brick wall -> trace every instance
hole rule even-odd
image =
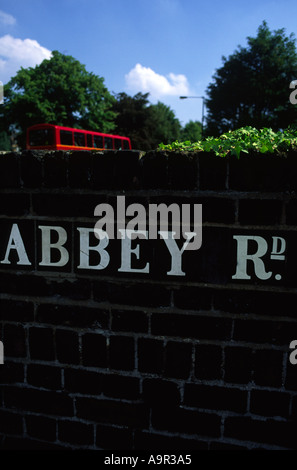
[[[297,399],[297,366],[290,363],[290,342],[297,339],[297,153],[280,156],[244,155],[240,158],[223,159],[209,154],[184,154],[149,152],[145,156],[135,152],[84,153],[33,153],[25,151],[21,153],[4,153],[0,155],[1,216],[0,221],[0,338],[4,345],[4,364],[0,365],[1,383],[0,408],[0,448],[5,449],[146,449],[150,450],[277,449],[296,449]],[[118,195],[126,197],[126,203],[157,204],[203,204],[203,240],[200,250],[185,251],[182,258],[184,275],[170,275],[170,257],[163,240],[141,240],[138,270],[149,264],[149,272],[121,272],[121,241],[113,240],[108,244],[110,260],[106,269],[79,269],[79,227],[94,228],[94,208],[101,203],[115,204]],[[67,236],[64,246],[70,259],[63,267],[42,266],[42,227],[62,227]],[[246,257],[246,278],[235,276],[240,256],[238,236],[245,242],[250,254],[265,247],[257,265]],[[17,226],[29,264],[19,263],[18,250],[11,238],[12,228]],[[3,263],[8,252],[8,262]]]

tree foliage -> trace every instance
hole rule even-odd
[[[166,144],[180,138],[181,129],[181,125],[179,121],[175,116],[174,111],[170,109],[171,108],[163,103],[159,102],[156,104],[150,106],[150,110],[152,127],[152,148],[156,148],[161,141]]]
[[[183,141],[187,141],[196,142],[202,139],[202,126],[201,122],[197,121],[194,121],[190,120],[189,122],[185,124],[184,128],[182,129],[181,138]]]
[[[113,108],[117,115],[115,122],[116,124],[116,132],[131,137],[132,147],[137,149],[144,150],[155,149],[160,142],[167,143],[179,138],[180,134],[180,122],[175,116],[174,112],[167,106],[160,102],[151,106],[148,99],[149,93],[144,94],[140,92],[132,97],[123,92],[116,95],[116,101]]]
[[[223,66],[217,70],[213,77],[213,82],[208,86],[207,91],[208,98],[206,104],[208,109],[207,124],[207,135],[217,135],[230,129],[234,129],[246,126],[252,126],[258,128],[269,127],[275,130],[285,128],[297,120],[297,109],[289,101],[289,85],[291,81],[297,78],[297,56],[294,35],[286,36],[283,28],[271,33],[265,20],[258,29],[258,33],[255,38],[247,37],[248,46],[238,48],[229,58],[223,57]]]
[[[114,102],[114,98],[104,85],[104,79],[86,71],[85,66],[71,56],[64,55],[57,51],[53,51],[51,59],[45,60],[39,65],[33,68],[21,68],[5,87],[4,98],[4,104],[1,109],[3,113],[4,129],[7,130],[11,126],[23,133],[28,126],[38,123],[46,122],[61,125],[109,132],[113,131],[115,114],[111,109]]]
[[[211,137],[195,142],[185,141],[187,142],[180,142],[176,141],[168,145],[160,144],[158,150],[181,151],[198,151],[211,152],[220,157],[224,157],[233,155],[239,158],[241,153],[257,152],[260,154],[272,153],[270,154],[282,154],[291,150],[297,151],[297,131],[292,127],[276,132],[269,128],[256,129],[250,126],[246,126],[238,129],[221,134],[219,137]]]

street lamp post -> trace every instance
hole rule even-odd
[[[202,96],[181,96],[178,98],[183,99],[188,99],[197,98],[202,99],[202,120],[201,125],[202,123],[201,132],[201,136],[203,136],[204,120],[204,116],[205,98]]]

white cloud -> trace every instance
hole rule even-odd
[[[41,63],[45,59],[49,59],[51,55],[51,51],[40,45],[36,40],[28,39],[21,39],[15,38],[10,35],[6,35],[0,38],[0,78],[3,83],[5,83],[22,67],[26,68],[29,67],[33,67]]]
[[[16,19],[11,15],[6,13],[1,10],[0,11],[0,23],[6,25],[14,25],[16,23]]]
[[[189,87],[186,75],[170,73],[167,77],[157,73],[150,68],[142,66],[141,64],[136,64],[136,66],[125,76],[127,87],[136,92],[149,92],[153,98],[158,98],[162,96],[170,96],[187,95],[189,92]]]

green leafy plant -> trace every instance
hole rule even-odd
[[[221,157],[225,157],[228,155],[235,155],[238,159],[241,153],[248,153],[252,150],[261,153],[276,153],[285,152],[293,149],[297,149],[297,130],[292,128],[285,129],[285,130],[276,132],[269,128],[257,129],[250,126],[246,126],[233,131],[229,131],[218,137],[207,137],[206,139],[193,143],[189,141],[181,142],[176,141],[167,145],[159,144],[158,150],[175,151],[188,151],[186,152],[197,151],[212,152]]]

